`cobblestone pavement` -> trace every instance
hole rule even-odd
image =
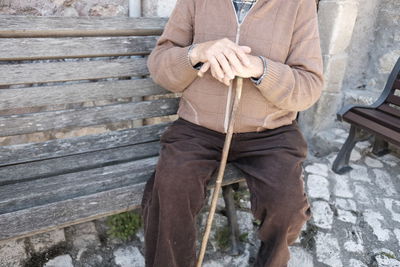
[[[325,150],[325,155],[317,157],[311,152],[305,164],[305,186],[312,208],[313,217],[305,226],[300,237],[295,245],[291,246],[291,259],[288,267],[361,267],[368,266],[391,267],[400,266],[400,155],[393,152],[382,157],[372,155],[370,141],[359,142],[351,154],[350,164],[353,170],[343,175],[335,174],[330,168],[337,153],[347,136],[347,132],[342,129],[333,129],[317,138],[313,141],[320,144],[314,148],[320,151]],[[255,253],[254,248],[243,256],[241,263],[237,263],[238,259],[224,257],[208,262],[206,267],[227,266],[246,266],[248,259]]]

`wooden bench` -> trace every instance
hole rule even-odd
[[[155,84],[149,76],[146,60],[166,22],[166,18],[73,18],[2,16],[0,22],[0,143],[0,221],[0,240],[15,239],[122,212],[139,207],[145,182],[151,176],[158,158],[160,136],[171,122],[151,123],[153,117],[172,116],[176,119],[179,98]],[[229,164],[224,180],[226,185],[243,181],[243,173]],[[232,194],[225,190],[225,195],[232,201]],[[164,98],[150,97],[163,94]]]
[[[345,107],[337,114],[339,120],[349,122],[351,126],[349,135],[338,154],[333,164],[332,169],[335,173],[341,174],[350,170],[349,161],[351,152],[357,142],[364,139],[363,130],[375,137],[372,152],[380,157],[388,152],[388,142],[400,147],[400,58],[399,58],[390,75],[383,91],[378,100],[370,106],[356,105]]]

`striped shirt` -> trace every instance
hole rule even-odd
[[[232,0],[233,4],[235,8],[239,24],[240,23],[241,23],[249,10],[256,1],[257,0]]]

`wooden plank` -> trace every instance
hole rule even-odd
[[[54,176],[74,172],[97,168],[109,165],[138,160],[144,158],[158,156],[160,147],[159,141],[157,141],[146,143],[114,148],[104,150],[85,153],[36,161],[20,164],[15,164],[0,168],[0,186],[9,184]]]
[[[39,107],[43,106],[61,104],[103,100],[110,100],[120,98],[144,96],[171,93],[156,84],[155,84],[151,78],[127,80],[119,80],[96,82],[89,82],[51,86],[43,86],[11,89],[0,89],[0,110],[17,108],[32,107]]]
[[[397,79],[396,79],[393,85],[393,89],[396,89],[400,90],[400,78],[399,78]]]
[[[137,184],[146,181],[154,170],[158,159],[158,156],[144,159],[92,169],[49,177],[35,180],[0,186],[0,214],[16,211],[17,210],[29,208],[76,197],[92,194],[103,191],[125,186],[132,184]]]
[[[178,106],[179,99],[174,98],[117,104],[103,106],[66,110],[41,112],[29,114],[12,115],[0,117],[0,136],[8,136],[49,130],[54,129],[59,129],[67,127],[75,127],[104,124],[119,121],[140,119],[154,117],[176,114]]]
[[[389,105],[391,104],[384,104],[380,106],[377,109],[385,112],[396,117],[400,117],[400,109],[397,109],[391,106]]]
[[[126,211],[139,207],[141,201],[145,183],[141,183],[117,188],[92,194],[34,207],[0,215],[0,240],[6,240],[24,237],[63,227],[70,225],[92,220],[109,215]],[[236,182],[243,181],[243,176],[229,176],[230,173],[238,173],[238,170],[232,170],[233,165],[228,163],[225,178],[224,176],[223,185],[230,184]],[[209,188],[214,184],[211,181]],[[215,180],[215,174],[213,180]]]
[[[367,119],[357,114],[350,111],[345,114],[344,119],[346,121],[355,125],[359,127],[367,130],[378,136],[382,137],[385,140],[399,146],[400,144],[400,132],[390,129],[380,124],[373,121]]]
[[[9,165],[25,162],[38,161],[40,160],[90,152],[120,147],[149,142],[158,141],[161,135],[171,123],[167,122],[154,125],[147,125],[142,127],[108,132],[65,139],[56,139],[38,143],[32,143],[7,146],[0,146],[0,166]]]
[[[14,38],[0,39],[0,60],[24,60],[43,59],[66,58],[91,57],[116,56],[137,55],[144,55],[149,54],[156,44],[157,36],[119,36],[115,37],[95,37],[41,38]]]
[[[389,95],[389,96],[386,101],[388,103],[390,103],[400,107],[400,96],[393,95]]]
[[[38,83],[83,80],[96,79],[123,77],[140,76],[148,75],[148,71],[145,58],[125,58],[123,59],[95,60],[85,61],[81,60],[77,61],[63,62],[35,63],[11,64],[0,64],[0,85],[23,84]]]
[[[354,108],[352,111],[364,117],[374,121],[391,129],[396,130],[400,132],[400,118],[397,118],[387,114],[379,110],[362,108]]]
[[[161,35],[168,18],[148,17],[133,18],[123,17],[48,17],[0,15],[0,38],[21,37],[50,37],[95,36],[114,36],[143,35]]]

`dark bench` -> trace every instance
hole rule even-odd
[[[332,169],[335,173],[342,174],[352,169],[348,164],[351,152],[357,142],[361,140],[365,139],[365,132],[374,135],[374,142],[372,152],[378,156],[385,155],[388,151],[388,142],[400,147],[400,57],[392,70],[384,89],[378,100],[370,106],[356,105],[345,107],[337,114],[339,120],[349,122],[351,126],[349,135],[338,154],[333,164]]]
[[[179,97],[156,85],[149,76],[146,59],[166,23],[166,18],[73,18],[1,16],[0,23],[0,140],[0,228],[0,240],[19,238],[126,211],[139,207],[145,182],[153,172],[158,157],[160,136],[176,117]],[[241,171],[228,164],[224,185],[243,181]],[[225,196],[232,201],[232,194],[225,190]]]

